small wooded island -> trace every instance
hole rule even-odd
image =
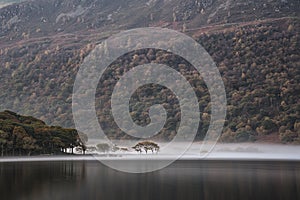
[[[64,128],[57,126],[49,126],[43,121],[30,116],[22,116],[10,111],[0,112],[0,155],[3,156],[33,155],[50,154],[63,154],[67,152],[67,149],[71,149],[72,154],[75,147],[84,147],[84,143],[82,142],[76,129]]]

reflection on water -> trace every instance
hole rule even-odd
[[[139,199],[153,199],[182,199],[186,200],[193,199],[252,199],[280,199],[285,200],[300,199],[300,162],[276,162],[224,161],[177,161],[165,169],[155,172],[144,174],[129,174],[116,171],[109,168],[96,161],[46,161],[38,162],[0,163],[0,198],[6,200],[15,199],[42,200],[40,199],[51,200],[62,199],[66,200],[93,199],[126,199],[130,200]]]

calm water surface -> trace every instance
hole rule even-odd
[[[0,163],[0,191],[1,199],[6,200],[41,200],[46,199],[57,200],[61,199],[66,200],[98,199],[105,200],[123,199],[130,200],[152,200],[161,199],[166,200],[170,199],[174,200],[205,199],[227,199],[231,200],[236,199],[270,199],[295,200],[300,199],[300,162],[281,162],[267,161],[263,162],[259,161],[254,162],[248,161],[195,161],[178,161],[163,170],[144,174],[131,174],[119,172],[111,169],[103,165],[97,161],[54,161],[32,162],[16,162]]]

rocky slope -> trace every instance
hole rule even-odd
[[[203,25],[261,20],[271,18],[299,16],[299,8],[300,4],[298,0],[249,0],[245,1],[241,0],[150,0],[89,0],[35,0],[11,5],[1,9],[0,14],[1,23],[0,32],[1,43],[9,41],[18,41],[23,39],[50,36],[65,33],[85,33],[86,31],[97,30],[101,32],[126,29],[135,27],[154,26],[164,26],[181,30],[185,22],[187,29],[197,28]]]

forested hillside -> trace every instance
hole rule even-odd
[[[300,94],[299,41],[299,20],[280,20],[270,23],[258,24],[226,29],[219,32],[195,34],[196,40],[206,48],[216,63],[220,71],[225,85],[227,97],[227,117],[223,134],[221,138],[222,141],[238,142],[251,141],[292,142],[299,143],[300,126],[299,115],[300,108],[299,99]],[[106,78],[100,80],[96,101],[100,123],[112,137],[119,137],[124,135],[115,123],[111,114],[110,100],[113,89],[120,77],[127,71],[138,65],[149,63],[158,63],[170,66],[184,75],[194,88],[199,100],[199,106],[202,113],[198,136],[200,140],[205,134],[210,122],[210,98],[207,88],[200,75],[190,64],[178,57],[166,52],[150,49],[130,53],[113,63],[103,76]],[[131,115],[137,124],[145,125],[151,121],[147,114],[149,107],[154,104],[162,104],[167,111],[169,117],[164,128],[157,137],[161,139],[171,139],[175,134],[180,122],[180,110],[179,103],[172,92],[166,88],[150,85],[136,91],[132,98],[131,105]],[[191,129],[185,126],[186,133]]]
[[[133,0],[119,1],[41,0],[11,5],[0,9],[0,74],[1,79],[0,90],[0,110],[6,109],[37,117],[49,124],[73,128],[72,108],[71,110],[73,85],[77,71],[84,59],[96,45],[114,33],[131,28],[153,26],[166,27],[185,32],[201,44],[210,54],[219,68],[225,85],[228,103],[226,123],[221,140],[228,142],[259,141],[293,143],[300,143],[300,70],[300,50],[299,1],[255,1],[183,1],[179,0],[169,1],[158,0],[148,1],[137,1]],[[201,110],[201,120],[197,138],[201,139],[205,135],[210,119],[209,94],[201,77],[187,62],[167,52],[153,49],[136,52],[130,52],[112,64],[107,72],[109,79],[102,83],[96,96],[99,121],[110,138],[129,138],[116,126],[110,113],[109,95],[116,81],[125,71],[140,64],[154,62],[169,65],[184,75],[194,88],[199,100],[199,106]],[[168,140],[174,136],[180,119],[180,109],[174,95],[167,89],[150,85],[136,92],[131,101],[131,115],[136,123],[143,125],[148,123],[147,108],[154,103],[162,103],[168,112],[167,124],[156,138]]]

